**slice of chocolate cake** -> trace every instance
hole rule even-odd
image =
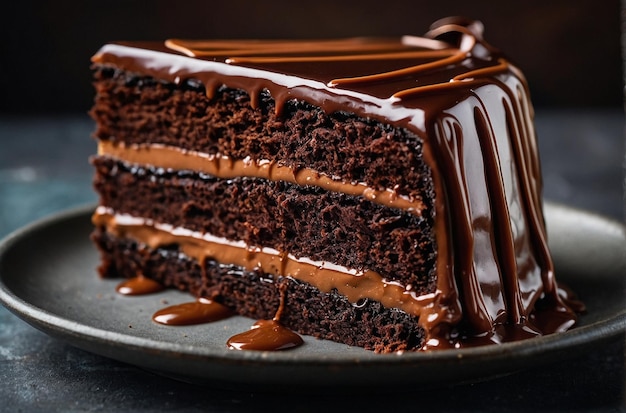
[[[94,215],[94,239],[102,254],[101,276],[150,279],[224,305],[241,315],[274,321],[301,333],[383,352],[454,347],[512,340],[560,331],[574,324],[575,316],[559,294],[547,245],[542,212],[540,168],[527,86],[521,72],[482,39],[481,23],[449,18],[434,25],[426,36],[391,39],[360,38],[312,41],[199,41],[169,40],[164,43],[118,43],[106,45],[92,58],[97,96],[91,113],[97,124],[98,154],[93,160],[100,203]]]

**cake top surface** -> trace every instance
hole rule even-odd
[[[93,58],[94,63],[111,64],[128,71],[142,73],[173,82],[193,80],[202,82],[210,96],[222,83],[249,91],[254,106],[259,92],[267,88],[277,103],[277,111],[289,99],[303,99],[323,108],[327,112],[348,110],[359,115],[379,117],[395,123],[399,122],[420,134],[425,133],[425,118],[471,95],[474,88],[493,82],[493,76],[521,76],[500,53],[482,39],[483,26],[480,22],[457,18],[448,18],[435,23],[424,37],[374,38],[363,37],[325,40],[192,40],[170,39],[164,42],[121,42],[105,45]]]

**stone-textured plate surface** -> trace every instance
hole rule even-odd
[[[356,386],[406,385],[467,382],[505,374],[560,358],[573,357],[591,346],[602,345],[604,340],[624,332],[626,328],[626,312],[624,304],[626,265],[626,242],[623,225],[597,215],[553,204],[546,204],[546,210],[551,249],[556,263],[558,279],[577,291],[587,306],[587,313],[581,317],[579,326],[568,332],[515,343],[461,350],[381,355],[335,343],[305,337],[305,345],[292,351],[271,353],[231,351],[224,346],[227,338],[250,327],[254,320],[237,317],[206,325],[183,327],[165,327],[150,321],[153,312],[167,305],[191,300],[188,295],[173,291],[140,297],[122,297],[113,291],[118,281],[101,279],[97,276],[98,254],[89,241],[91,206],[68,211],[40,221],[13,233],[0,244],[0,302],[24,320],[47,333],[89,351],[183,380],[220,385],[283,386],[351,385]]]

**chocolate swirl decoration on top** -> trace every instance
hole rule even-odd
[[[432,173],[436,199],[435,228],[437,243],[437,288],[433,302],[448,313],[440,318],[441,325],[429,326],[426,349],[440,346],[446,339],[446,324],[459,319],[462,312],[474,335],[489,341],[507,341],[522,335],[537,335],[566,330],[575,322],[576,316],[566,303],[554,279],[554,268],[548,249],[541,200],[542,183],[528,87],[522,74],[504,55],[483,40],[481,22],[451,17],[435,23],[424,37],[406,36],[398,39],[368,38],[287,41],[225,40],[202,41],[171,39],[162,44],[117,43],[104,46],[93,59],[94,64],[110,65],[178,84],[188,80],[201,83],[210,98],[221,85],[247,91],[253,107],[258,108],[261,91],[267,90],[274,100],[277,113],[281,114],[288,100],[301,100],[317,106],[327,113],[342,111],[411,131],[423,141],[423,156]],[[535,304],[540,301],[542,311],[535,311]]]
[[[273,41],[245,40],[219,40],[215,41],[170,39],[165,42],[166,47],[191,57],[219,60],[231,65],[243,65],[264,67],[268,65],[302,63],[313,63],[317,65],[331,63],[359,63],[387,61],[408,61],[398,68],[357,76],[334,78],[326,82],[329,88],[347,88],[354,85],[379,83],[394,84],[410,77],[444,71],[459,66],[463,66],[464,61],[474,57],[481,57],[489,61],[493,60],[490,55],[497,51],[482,40],[483,24],[476,21],[468,21],[463,25],[464,19],[453,18],[440,21],[424,37],[404,36],[400,39],[384,39],[360,38],[333,40],[277,40]],[[389,99],[409,97],[418,93],[440,91],[440,88],[458,87],[458,82],[470,82],[482,77],[489,77],[509,71],[509,64],[504,58],[498,58],[495,65],[491,64],[460,73],[451,77],[444,77],[440,81],[412,87],[400,88],[387,96]],[[461,35],[458,48],[435,38],[455,32]]]

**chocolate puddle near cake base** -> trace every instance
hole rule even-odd
[[[291,330],[285,327],[276,320],[259,320],[252,326],[250,330],[236,335],[227,340],[227,344],[230,349],[237,350],[270,351],[275,351],[291,349],[299,346],[303,344],[303,339],[297,334]]]
[[[281,304],[276,316],[271,320],[258,320],[248,331],[237,334],[228,339],[226,344],[230,349],[239,350],[270,351],[286,350],[297,347],[303,344],[303,339],[296,333],[281,324],[279,320],[280,314],[284,305],[284,295],[281,291]],[[205,324],[228,318],[234,315],[233,311],[216,301],[200,298],[195,301],[178,304],[161,309],[153,314],[152,319],[157,323],[169,326],[183,326]],[[145,277],[140,276],[122,282],[116,290],[122,295],[145,295],[165,290],[161,284]]]
[[[158,282],[146,277],[142,275],[137,276],[126,280],[120,283],[116,288],[117,292],[123,295],[127,295],[131,296],[136,295],[144,295],[156,293],[164,290],[164,287]]]
[[[280,288],[280,304],[275,316],[272,320],[258,320],[248,331],[237,334],[228,339],[226,344],[230,349],[239,350],[272,351],[286,350],[297,347],[303,344],[303,339],[296,333],[281,324],[279,320],[284,308],[285,297],[284,288]],[[227,307],[215,301],[204,298],[199,298],[195,301],[182,303],[164,308],[154,313],[151,319],[157,323],[170,326],[183,326],[205,324],[228,318],[234,315],[234,312]],[[159,292],[166,289],[159,283],[140,274],[139,276],[126,280],[119,284],[116,290],[119,294],[137,296]]]
[[[196,301],[183,303],[164,308],[154,313],[152,319],[159,324],[176,326],[187,325],[193,325],[214,322],[230,317],[234,314],[229,308],[215,301],[199,297]]]
[[[228,339],[227,345],[230,349],[239,350],[270,351],[275,351],[291,349],[299,346],[303,344],[303,340],[299,335],[280,323],[280,318],[284,310],[286,297],[286,285],[282,284],[278,286],[279,292],[279,306],[273,319],[271,320],[258,320],[248,331],[235,335]]]

